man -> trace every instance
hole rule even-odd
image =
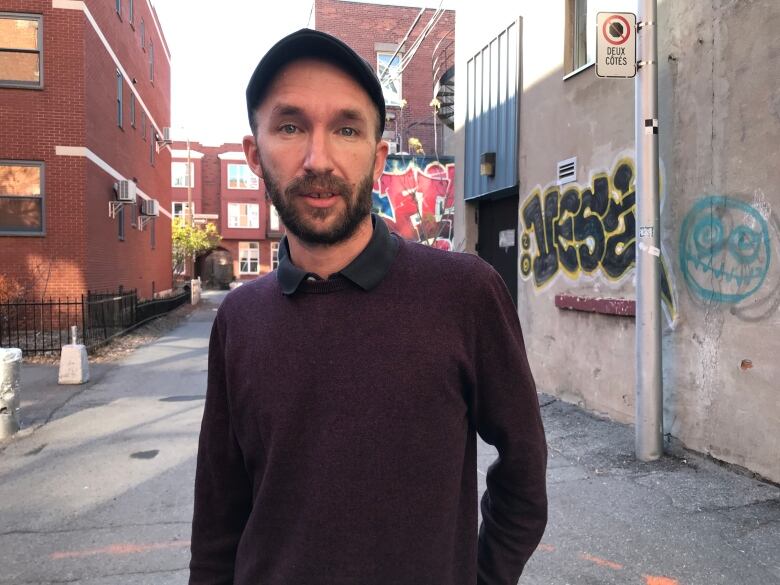
[[[383,171],[388,146],[381,140],[386,112],[381,87],[370,66],[340,40],[306,28],[279,41],[259,63],[246,90],[252,136],[243,139],[248,165],[261,177],[286,229],[278,270],[230,293],[217,313],[210,342],[207,396],[199,444],[190,585],[514,585],[543,533],[547,514],[545,482],[546,448],[536,394],[515,309],[504,284],[494,270],[475,256],[438,251],[391,235],[382,220],[370,214],[372,185]],[[499,457],[487,473],[487,491],[481,503],[483,522],[477,535],[476,432],[498,449]]]

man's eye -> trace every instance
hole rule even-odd
[[[297,127],[295,125],[291,124],[285,124],[280,127],[281,132],[282,132],[286,134],[293,134],[297,131]]]
[[[356,135],[357,131],[353,128],[347,127],[345,127],[340,129],[340,133],[342,136],[351,137]]]

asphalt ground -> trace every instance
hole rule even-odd
[[[208,333],[222,293],[207,293],[202,304],[173,330],[117,362],[92,365],[90,382],[81,386],[58,386],[56,366],[25,364],[22,369],[22,432],[0,444],[0,584],[170,585],[186,583],[195,460],[205,386]],[[520,583],[544,585],[761,585],[780,583],[780,488],[684,450],[653,463],[639,463],[633,456],[633,428],[597,417],[543,394],[540,398],[549,446],[550,521],[543,542],[528,565]],[[485,474],[496,453],[488,445],[480,444],[477,473],[483,490]]]

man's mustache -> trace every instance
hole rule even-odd
[[[343,179],[330,175],[313,175],[309,174],[293,179],[285,190],[286,195],[291,196],[304,195],[313,191],[330,192],[342,197],[348,197],[352,190],[349,184]]]

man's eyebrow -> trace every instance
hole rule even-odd
[[[339,119],[343,119],[349,121],[365,122],[366,118],[360,110],[347,108],[339,111],[338,116]]]
[[[303,114],[303,109],[297,106],[281,103],[283,104],[277,104],[272,110],[270,115],[281,116],[298,116]]]

